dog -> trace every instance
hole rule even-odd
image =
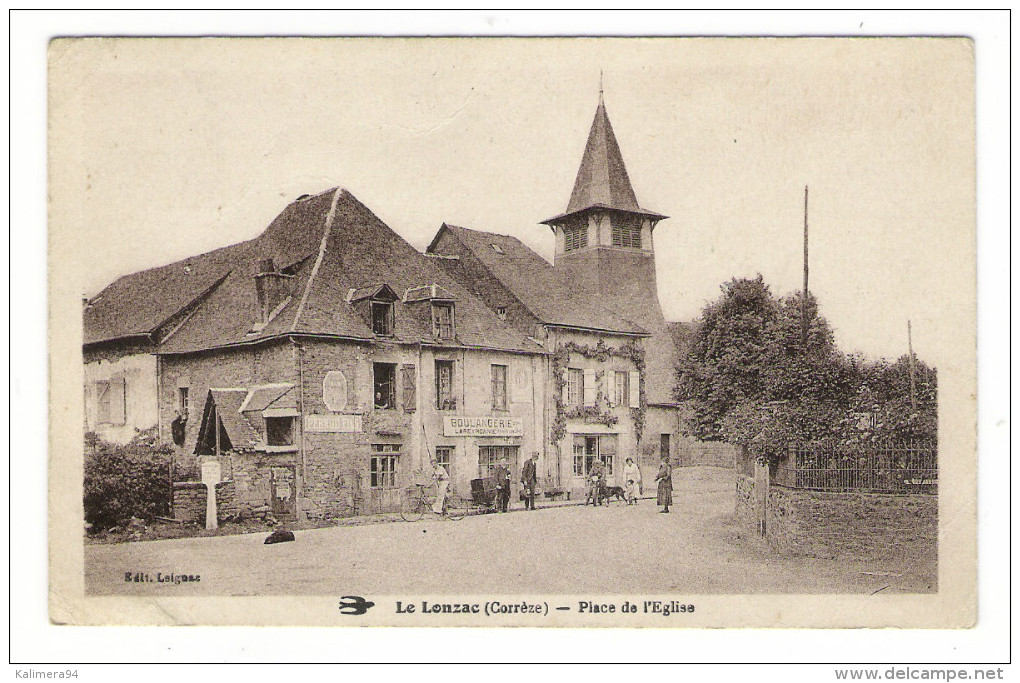
[[[626,498],[624,488],[620,486],[604,486],[601,491],[600,504],[604,500],[608,504],[612,499],[616,498],[623,502],[626,502]]]
[[[272,544],[284,542],[293,542],[295,539],[293,532],[285,529],[276,529],[265,539],[264,544]]]

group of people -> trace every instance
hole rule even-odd
[[[512,476],[508,460],[504,456],[492,470],[495,481],[495,505],[497,512],[508,512]],[[537,484],[537,465],[538,453],[534,452],[525,462],[521,471],[522,496],[526,510],[534,510]],[[663,506],[662,513],[668,513],[672,500],[672,471],[667,455],[661,459],[659,471],[656,476],[657,486],[657,505]],[[628,505],[636,505],[642,488],[641,472],[633,458],[627,456],[624,469],[624,496]],[[451,478],[445,467],[437,461],[432,460],[433,476],[437,486],[437,495],[433,510],[437,515],[442,513]],[[589,498],[598,506],[606,481],[606,472],[604,462],[596,460],[589,475]]]
[[[623,493],[627,505],[637,505],[638,496],[642,493],[642,477],[640,469],[632,457],[626,457],[623,473],[624,484]],[[661,461],[659,470],[656,476],[657,486],[657,504],[663,506],[663,513],[669,513],[669,507],[672,503],[672,469],[668,461],[668,456],[664,456]],[[589,489],[586,500],[590,500],[596,505],[600,504],[601,500],[605,495],[606,487],[606,469],[604,463],[596,459],[589,474]]]
[[[498,462],[493,471],[493,477],[495,481],[495,505],[498,512],[508,512],[510,497],[511,481],[512,477],[508,459],[504,457]],[[520,479],[522,486],[522,495],[526,510],[534,510],[537,484],[537,463],[538,455],[536,451],[523,465]],[[433,476],[437,486],[437,495],[433,510],[436,514],[442,514],[444,505],[450,482],[450,477],[445,467],[437,461],[432,460]]]

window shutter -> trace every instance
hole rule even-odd
[[[110,385],[108,381],[97,381],[95,384],[95,418],[97,424],[109,423],[110,419],[109,395]]]
[[[115,377],[110,379],[110,423],[117,425],[122,425],[126,423],[126,386],[124,377]]]
[[[595,404],[597,392],[596,381],[596,374],[594,369],[585,369],[583,373],[583,401],[586,406],[591,406]]]
[[[404,410],[409,412],[415,410],[416,406],[416,369],[415,365],[402,365],[402,401]]]
[[[640,373],[636,371],[631,371],[629,379],[629,397],[630,407],[635,408],[640,407]]]

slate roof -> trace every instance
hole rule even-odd
[[[590,301],[584,292],[571,293],[561,273],[551,264],[515,237],[465,228],[444,223],[426,252],[433,253],[444,231],[452,235],[478,258],[487,269],[510,290],[533,315],[545,324],[633,335],[648,335],[648,330],[615,312]]]
[[[229,389],[210,389],[209,395],[216,407],[216,413],[219,417],[234,450],[251,450],[260,443],[261,437],[239,410],[248,393],[247,389],[227,388]],[[205,433],[206,421],[208,415],[204,415],[202,428],[199,433]]]
[[[432,252],[444,231],[454,236],[541,321],[548,324],[603,331],[639,334],[645,337],[642,343],[646,356],[646,393],[649,403],[660,405],[674,405],[673,388],[676,363],[679,357],[673,335],[664,318],[658,301],[646,301],[638,304],[627,299],[602,298],[594,301],[585,291],[564,295],[570,289],[562,272],[514,237],[444,224],[427,251]]]
[[[542,222],[551,223],[575,213],[594,208],[610,209],[646,215],[659,220],[667,217],[640,207],[629,178],[624,161],[604,104],[600,98],[567,208],[564,213]]]
[[[337,188],[290,203],[258,238],[172,264],[122,277],[94,298],[84,312],[85,343],[102,342],[137,334],[155,334],[159,343],[156,353],[179,354],[248,343],[294,334],[368,340],[376,338],[369,324],[346,299],[349,292],[385,282],[395,293],[415,287],[437,284],[457,300],[457,340],[435,340],[430,321],[419,305],[395,304],[395,342],[544,353],[543,348],[500,320],[468,291],[399,236],[347,191]],[[293,276],[293,293],[271,321],[256,332],[259,313],[254,281],[260,259],[271,258]]]

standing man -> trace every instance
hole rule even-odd
[[[525,507],[526,510],[535,510],[535,490],[537,483],[537,466],[538,452],[533,452],[531,456],[523,465],[521,476],[521,481],[523,488]]]
[[[508,461],[504,456],[494,469],[495,486],[496,490],[496,507],[499,512],[507,513],[510,497],[511,473]]]

